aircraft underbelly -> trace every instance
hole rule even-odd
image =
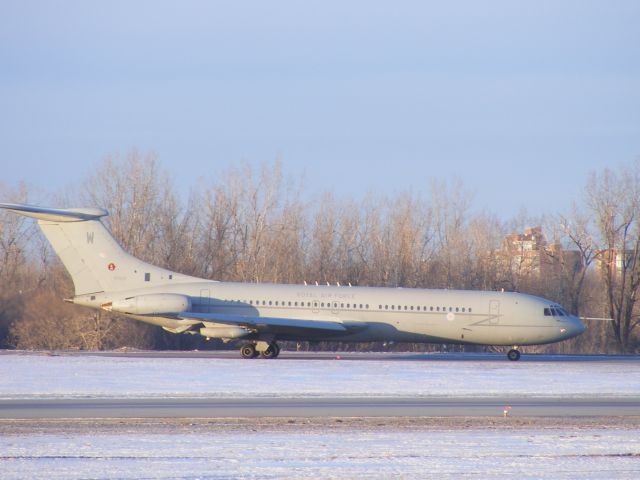
[[[501,325],[480,325],[463,329],[463,341],[472,343],[494,345],[503,345],[507,346],[520,345],[535,345],[549,343],[557,341],[557,337],[558,329],[553,326]]]

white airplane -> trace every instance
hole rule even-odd
[[[586,330],[581,321],[554,302],[526,294],[500,292],[333,286],[232,283],[196,278],[154,266],[134,257],[123,250],[100,220],[108,212],[94,208],[54,209],[22,204],[0,204],[0,207],[35,219],[72,278],[76,295],[67,301],[80,305],[116,312],[141,321],[160,326],[169,332],[196,334],[225,341],[242,341],[241,356],[245,358],[276,358],[281,350],[276,341],[337,341],[360,342],[384,341],[469,344],[512,346],[507,357],[515,361],[521,357],[517,346],[553,343],[580,335]]]

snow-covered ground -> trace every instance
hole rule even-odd
[[[221,430],[216,432],[192,434],[188,433],[162,434],[127,432],[121,434],[105,433],[74,435],[57,434],[7,435],[0,437],[0,475],[3,480],[32,479],[221,479],[238,478],[293,479],[405,478],[470,479],[500,478],[537,479],[640,479],[640,442],[637,429],[588,428],[577,431],[550,428],[525,430],[443,429],[428,430],[356,429],[344,431],[292,431],[242,432]]]
[[[640,396],[640,361],[577,362],[547,361],[508,362],[501,358],[489,361],[465,361],[421,360],[416,361],[298,360],[252,360],[208,358],[152,358],[25,354],[2,354],[0,358],[0,398],[21,398],[35,396],[94,396],[117,397],[184,396],[237,397],[242,396],[488,396]]]
[[[155,431],[130,425],[123,421],[118,431],[102,428],[51,429],[45,425],[26,433],[0,421],[0,479],[170,479],[271,478],[284,479],[329,478],[405,478],[472,479],[495,478],[546,479],[640,479],[640,429],[637,422],[628,425],[624,419],[608,425],[605,419],[602,425],[578,426],[534,423],[517,428],[507,426],[486,429],[477,424],[443,428],[378,426],[373,422],[364,427],[308,428],[304,424],[239,430],[216,424],[203,430],[165,426],[165,430]],[[434,360],[384,361],[288,359],[284,361],[207,358],[149,358],[3,353],[0,357],[0,398],[64,397],[237,396],[540,396],[640,396],[640,361],[546,361],[508,362],[501,358],[477,361],[454,361]]]

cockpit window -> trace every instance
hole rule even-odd
[[[549,308],[544,308],[544,315],[547,316],[558,316],[562,317],[565,316],[569,316],[569,314],[561,307],[547,307]]]

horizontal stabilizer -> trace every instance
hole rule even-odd
[[[274,327],[311,330],[327,332],[342,333],[348,332],[346,327],[338,322],[330,321],[312,320],[294,319],[270,317],[250,316],[216,313],[201,313],[183,312],[179,314],[179,318],[214,322],[218,323],[251,327]]]
[[[24,204],[0,203],[0,208],[7,209],[19,214],[41,220],[55,222],[73,222],[95,220],[108,215],[107,211],[103,209],[93,208],[78,208],[60,209],[48,208]]]

